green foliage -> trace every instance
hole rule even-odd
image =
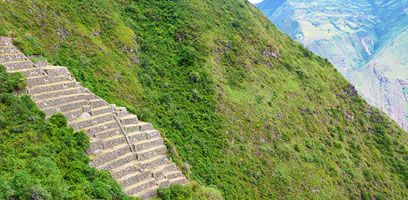
[[[21,40],[28,52],[36,43],[23,38],[27,32],[34,39],[51,62],[68,67],[76,78],[98,95],[113,103],[125,106],[139,115],[140,119],[154,123],[168,142],[171,156],[182,168],[190,178],[204,185],[215,185],[222,193],[225,199],[348,199],[368,198],[407,199],[407,150],[408,135],[381,112],[370,106],[352,90],[349,83],[327,61],[313,54],[276,29],[259,11],[246,0],[188,0],[168,1],[150,0],[128,1],[121,0],[45,1],[25,0],[17,2],[0,1],[0,27]],[[163,198],[195,197],[194,187],[189,189],[177,186],[160,191]],[[83,183],[88,188],[97,188],[89,195],[105,197],[106,185],[94,180],[93,184]],[[56,149],[78,146],[77,140],[83,140],[81,134],[65,140],[64,146],[52,146]],[[69,175],[63,176],[78,181],[83,180],[71,166]],[[58,130],[59,119],[53,124],[43,125],[47,129]],[[4,94],[3,100],[11,103],[12,96]],[[61,162],[57,159],[55,163],[59,166],[70,161]],[[87,174],[91,175],[97,172],[88,169]],[[22,111],[16,105],[15,113]],[[80,149],[87,145],[79,144]]]
[[[44,113],[39,110],[29,96],[17,97],[10,93],[19,88],[21,75],[7,74],[1,67],[0,76],[0,83],[2,90],[0,98],[0,199],[131,199],[122,192],[122,188],[113,179],[109,173],[92,168],[88,164],[89,160],[84,152],[89,146],[89,137],[83,132],[74,132],[72,128],[67,128],[66,118],[61,114],[52,116],[47,123],[44,118]]]
[[[28,56],[35,55],[43,55],[44,53],[44,51],[39,44],[38,41],[29,34],[25,34],[25,35],[19,37],[13,40],[14,45],[23,50],[23,53]]]
[[[58,128],[60,128],[67,127],[67,123],[66,119],[64,115],[60,113],[57,114],[50,117],[49,122],[50,125],[54,125]]]
[[[187,187],[184,187],[180,185],[171,185],[171,187],[169,188],[162,188],[158,190],[158,196],[164,200],[177,200],[192,199],[192,192],[191,188]]]
[[[171,185],[170,188],[159,188],[158,191],[158,198],[162,200],[215,200],[215,199],[219,200],[223,199],[221,194],[215,189],[210,187],[204,187],[197,184],[196,184],[184,186],[178,185]]]
[[[4,66],[0,65],[0,82],[2,83],[0,86],[0,94],[9,93],[10,93],[14,91],[21,90],[25,88],[25,84],[24,81],[20,81],[24,78],[23,77],[20,73],[11,73],[13,74],[5,73],[6,69]]]

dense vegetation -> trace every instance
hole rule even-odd
[[[164,136],[174,161],[181,166],[189,178],[212,188],[218,188],[226,199],[313,199],[339,199],[343,198],[358,199],[407,199],[408,173],[407,134],[381,112],[367,104],[344,78],[331,64],[310,52],[279,31],[255,8],[245,0],[180,0],[176,1],[142,0],[135,1],[111,0],[56,1],[25,0],[16,2],[0,1],[0,34],[13,36],[17,45],[27,54],[41,54],[56,64],[67,66],[76,78],[97,94],[113,103],[126,106],[144,120],[154,123]],[[174,188],[160,191],[162,199],[182,197],[193,188]]]
[[[39,110],[28,95],[16,96],[12,93],[25,88],[21,78],[21,74],[9,74],[5,72],[5,68],[0,65],[0,199],[130,199],[121,191],[121,187],[115,182],[109,173],[92,168],[88,164],[89,159],[84,152],[89,147],[89,137],[83,132],[75,132],[68,128],[65,117],[60,114],[53,116],[46,123],[44,113]]]
[[[217,190],[213,188],[209,187],[204,187],[196,183],[192,184],[190,184],[183,186],[174,184],[169,187],[171,188],[159,188],[158,191],[158,197],[153,199],[154,200],[209,200],[222,200],[223,198],[220,192]]]

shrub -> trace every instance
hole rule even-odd
[[[164,200],[184,200],[191,199],[192,197],[192,189],[189,187],[184,187],[180,185],[178,185],[174,184],[169,187],[171,188],[160,188],[158,191],[158,196]]]
[[[15,73],[9,74],[11,73],[6,73],[6,69],[4,66],[0,65],[0,82],[2,83],[0,86],[0,94],[8,93],[12,93],[10,92],[21,90],[25,88],[25,83],[23,80],[23,76],[19,73]]]
[[[66,118],[63,114],[59,113],[58,114],[51,116],[49,120],[49,124],[55,125],[58,129],[59,128],[67,127],[67,122]]]

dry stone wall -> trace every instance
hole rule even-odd
[[[188,181],[178,168],[167,158],[166,149],[159,131],[153,129],[152,124],[140,121],[137,116],[130,113],[124,108],[109,104],[83,87],[71,76],[67,68],[58,66],[51,66],[45,60],[35,64],[13,45],[11,39],[6,37],[0,37],[0,64],[6,67],[8,72],[21,72],[27,79],[27,91],[40,109],[45,112],[47,118],[58,113],[62,113],[67,117],[68,125],[76,131],[83,130],[89,135],[91,144],[86,153],[92,158],[90,165],[99,169],[110,171],[112,175],[122,186],[124,191],[129,195],[146,199],[156,196],[157,187],[168,187],[172,184],[184,184]]]

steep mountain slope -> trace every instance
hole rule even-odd
[[[367,104],[337,70],[325,60],[315,55],[280,32],[252,5],[245,0],[183,0],[177,1],[141,0],[132,2],[124,1],[89,0],[77,1],[26,1],[0,1],[0,34],[16,37],[16,44],[27,54],[41,54],[56,64],[67,66],[77,80],[97,94],[113,103],[125,106],[146,121],[153,122],[165,139],[172,158],[191,179],[221,190],[225,199],[330,199],[353,198],[402,199],[407,198],[408,169],[407,134],[383,113]]]
[[[407,73],[407,64],[406,57],[408,42],[405,38],[408,27],[408,2],[404,1],[390,0],[375,1],[371,0],[357,1],[329,1],[321,0],[312,2],[300,0],[292,0],[280,1],[267,0],[257,5],[283,32],[287,33],[318,55],[326,58],[352,82],[367,101],[385,111],[388,115],[399,123],[403,128],[408,129],[408,102],[405,96]]]

